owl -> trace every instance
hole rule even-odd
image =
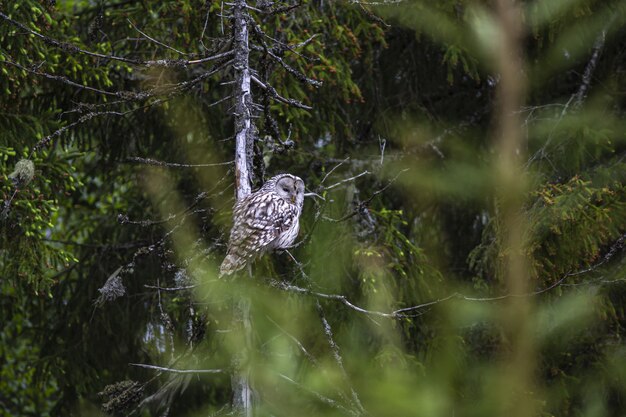
[[[301,178],[288,174],[280,174],[269,179],[260,189],[237,202],[234,208],[232,227],[226,256],[220,267],[220,276],[231,274],[245,267],[248,262],[270,250],[287,248],[293,244],[299,232],[299,218],[301,214],[304,200],[304,183]]]

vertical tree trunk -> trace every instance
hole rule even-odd
[[[231,383],[233,391],[233,395],[232,406],[237,416],[253,417],[253,399],[252,388],[250,383],[249,360],[249,352],[251,345],[251,340],[252,330],[250,316],[250,299],[244,296],[235,301],[233,310],[234,314],[234,322],[237,328],[234,330],[242,333],[243,337],[239,338],[244,342],[239,351],[233,358],[233,373]]]
[[[238,201],[251,193],[251,180],[252,156],[254,133],[254,125],[252,119],[252,103],[249,61],[248,28],[246,17],[247,13],[245,0],[235,0],[233,8],[234,22],[234,39],[235,59],[234,63],[235,77],[235,89],[234,93],[235,103],[235,127],[236,153],[235,157],[236,173],[236,197]]]
[[[248,28],[246,18],[247,13],[245,0],[235,0],[233,7],[234,24],[235,74],[234,96],[235,102],[234,113],[236,146],[235,154],[236,200],[240,200],[251,193],[251,184],[252,154],[254,135],[254,124],[252,118],[252,103],[249,61]],[[235,412],[239,415],[247,417],[253,417],[252,401],[253,402],[252,388],[250,383],[249,362],[252,332],[250,314],[250,299],[242,295],[234,304],[234,323],[236,327],[235,331],[241,332],[243,344],[233,359],[233,374],[232,378],[233,400],[232,404]]]

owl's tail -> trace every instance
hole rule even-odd
[[[220,271],[219,276],[220,278],[227,275],[230,275],[244,268],[247,263],[247,258],[240,256],[240,254],[229,251],[227,254],[220,267]]]

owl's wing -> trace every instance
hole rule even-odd
[[[248,248],[251,252],[261,252],[271,246],[272,242],[276,240],[282,232],[290,228],[294,220],[291,206],[282,199],[272,195],[267,195],[262,198],[256,199],[250,204],[241,205],[241,213],[238,217],[240,226],[237,231],[242,244]]]
[[[266,249],[271,247],[272,243],[279,237],[281,233],[290,228],[295,218],[289,205],[281,199],[271,194],[257,195],[253,194],[235,204],[233,216],[234,223],[231,232],[228,251],[225,259],[220,269],[223,274],[229,274],[243,268],[249,260],[259,255]]]

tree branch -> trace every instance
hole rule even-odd
[[[185,67],[188,65],[198,64],[220,59],[233,54],[233,50],[194,60],[173,60],[169,59],[149,60],[139,60],[122,57],[114,55],[108,55],[85,50],[71,43],[59,41],[50,37],[44,35],[31,29],[19,22],[0,12],[0,17],[15,26],[40,39],[47,44],[58,48],[68,53],[79,53],[97,58],[122,62],[135,65],[141,65],[149,67]]]
[[[354,416],[358,414],[348,409],[336,401],[306,387],[285,375],[280,373],[277,374],[286,381],[308,393],[314,396],[319,400],[324,403],[339,410],[348,415]]]
[[[210,167],[232,165],[235,161],[222,162],[218,163],[200,164],[190,164],[176,163],[160,161],[148,158],[134,157],[129,157],[124,161],[131,163],[143,164],[148,165],[158,166],[172,168],[189,168]]]
[[[347,373],[343,365],[343,361],[338,346],[334,340],[332,329],[326,318],[322,307],[318,300],[316,300],[316,309],[321,320],[324,332],[336,363],[346,384],[349,386],[353,405],[359,412],[353,414],[358,416],[366,413],[355,389],[351,384]]]

